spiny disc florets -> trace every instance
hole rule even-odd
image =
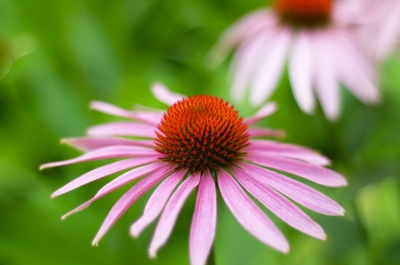
[[[242,159],[245,154],[242,150],[248,144],[249,136],[247,125],[243,123],[243,118],[239,117],[238,112],[224,100],[215,97],[199,95],[187,98],[179,101],[173,105],[167,110],[158,126],[157,136],[155,140],[157,151],[165,155],[161,160],[174,162],[178,168],[184,168],[191,172],[203,172],[207,170],[211,172],[234,165],[235,161]]]
[[[296,27],[314,27],[323,26],[329,23],[331,19],[332,0],[277,0],[275,3],[275,7],[280,17],[282,23],[287,24]]]

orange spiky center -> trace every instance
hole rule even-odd
[[[249,135],[247,125],[243,123],[243,118],[239,117],[238,112],[224,100],[210,96],[199,95],[178,101],[169,108],[158,125],[155,142],[157,151],[164,155],[161,159],[175,163],[178,168],[184,168],[191,172],[203,172],[208,170],[213,173],[221,168],[226,168],[235,164],[235,161],[241,160],[245,154],[242,149],[248,145]]]
[[[275,3],[275,7],[280,17],[282,23],[287,24],[296,27],[314,27],[323,26],[329,23],[331,19],[332,1],[330,0],[276,0]]]

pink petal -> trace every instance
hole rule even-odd
[[[334,187],[346,185],[347,183],[344,177],[337,173],[327,168],[317,165],[315,165],[292,159],[283,157],[279,157],[271,155],[258,153],[250,153],[250,151],[247,155],[246,160],[250,161],[253,163],[259,164],[263,166],[275,169],[296,175],[314,182],[321,185]]]
[[[117,116],[124,117],[156,125],[158,124],[160,120],[156,118],[148,116],[142,115],[141,116],[139,111],[139,113],[135,113],[118,107],[114,105],[104,102],[98,101],[94,101],[92,102],[91,103],[91,108],[102,112],[105,113]]]
[[[143,147],[133,146],[108,146],[101,148],[97,149],[88,152],[76,158],[57,162],[48,163],[40,166],[40,170],[47,168],[56,167],[70,164],[90,161],[103,159],[114,158],[128,157],[147,156],[147,157],[152,156],[152,157],[161,155],[153,149]]]
[[[131,236],[137,237],[146,226],[148,225],[159,215],[166,203],[171,194],[178,184],[186,174],[186,170],[179,170],[174,173],[163,181],[152,194],[147,203],[142,216],[131,226],[130,230]]]
[[[315,39],[315,48],[314,50],[315,54],[314,58],[316,62],[314,74],[316,89],[317,94],[321,103],[322,108],[326,116],[331,120],[335,120],[338,118],[340,110],[340,100],[339,85],[335,74],[335,70],[333,65],[334,61],[330,60],[330,56],[342,56],[342,54],[338,53],[337,50],[333,49],[330,44],[333,40],[329,38],[327,34],[323,34],[327,36],[321,36],[317,39]]]
[[[252,81],[250,96],[250,101],[254,106],[258,106],[262,104],[270,95],[273,91],[278,81],[282,71],[285,61],[286,55],[291,38],[291,33],[289,30],[283,29],[279,34],[274,37],[264,49],[263,53],[260,55],[260,62],[254,73],[254,77]]]
[[[302,205],[316,212],[327,215],[343,215],[344,211],[341,206],[327,196],[304,184],[282,175],[264,168],[248,163],[239,163],[239,167],[253,177],[258,179],[261,183],[265,183],[290,198]]]
[[[312,87],[313,58],[311,48],[312,43],[309,43],[309,31],[299,31],[295,36],[289,58],[288,70],[294,96],[299,106],[304,112],[308,113],[312,113],[314,109],[315,105]]]
[[[277,108],[276,104],[272,102],[264,104],[256,114],[249,118],[245,119],[244,123],[250,126],[265,118],[269,116],[275,112]]]
[[[248,131],[250,133],[250,137],[252,138],[259,137],[274,137],[281,138],[285,136],[285,132],[282,130],[269,129],[261,128],[249,128]]]
[[[190,260],[192,265],[202,265],[206,264],[207,257],[213,244],[215,233],[217,213],[216,196],[216,190],[213,178],[210,173],[204,173],[201,178],[198,190],[197,199],[190,232]]]
[[[276,155],[291,158],[302,160],[313,164],[320,165],[327,165],[331,162],[325,157],[317,153],[317,152],[297,145],[280,143],[268,140],[251,140],[249,146],[246,147],[244,151],[254,153],[252,152],[258,153],[269,155],[275,156]]]
[[[169,174],[174,170],[172,166],[162,163],[154,163],[156,164],[151,164],[136,168],[125,173],[120,176],[107,184],[98,191],[94,197],[78,207],[64,215],[63,215],[62,219],[64,219],[72,214],[85,209],[91,205],[91,203],[109,193],[113,191],[134,180],[149,174],[160,176],[165,176]]]
[[[118,145],[142,146],[145,147],[154,147],[155,145],[152,140],[134,140],[121,138],[101,137],[80,137],[78,138],[68,138],[62,139],[61,143],[64,143],[85,152],[90,151],[104,147]]]
[[[110,211],[92,242],[93,245],[98,245],[99,241],[110,228],[119,218],[124,213],[131,207],[133,203],[137,201],[142,195],[150,189],[157,183],[167,176],[170,173],[162,172],[157,172],[157,174],[153,174],[147,177],[140,181],[121,197],[113,207]]]
[[[154,83],[152,86],[151,90],[153,94],[159,101],[164,103],[169,106],[170,106],[186,97],[186,96],[176,93],[171,92],[167,87],[160,83]]]
[[[70,191],[86,184],[94,181],[104,177],[124,170],[142,165],[149,163],[159,161],[154,157],[140,157],[138,158],[134,158],[116,162],[94,169],[75,179],[62,187],[56,191],[51,195],[51,199],[55,197]]]
[[[262,242],[282,252],[287,253],[289,250],[289,245],[285,238],[271,221],[264,213],[244,192],[233,178],[233,177],[224,170],[220,170],[218,173],[218,182],[221,194],[225,202],[235,217],[243,227],[247,230],[254,236]]]
[[[245,95],[245,92],[251,77],[254,71],[258,66],[260,59],[260,54],[264,50],[266,45],[268,45],[270,39],[275,37],[277,33],[275,28],[266,30],[261,33],[263,34],[258,34],[247,40],[241,45],[235,54],[230,71],[229,76],[233,81],[231,93],[233,100],[238,102],[242,100]]]
[[[164,245],[170,234],[172,230],[179,212],[184,203],[191,192],[198,184],[200,180],[200,173],[196,173],[187,177],[183,182],[178,188],[169,200],[161,216],[152,239],[149,250],[149,254],[151,257],[155,257],[157,252],[160,247]]]
[[[155,131],[157,127],[153,125],[137,123],[129,122],[115,122],[111,123],[108,123],[100,125],[90,127],[87,133],[90,136],[132,136],[152,138],[156,137]]]
[[[276,215],[284,221],[296,229],[304,233],[317,238],[322,239],[326,238],[325,234],[321,227],[295,205],[283,196],[268,186],[261,182],[256,178],[252,177],[252,175],[238,168],[233,168],[232,173],[243,187],[251,193],[256,198],[261,202]]]

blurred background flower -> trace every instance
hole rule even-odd
[[[159,80],[180,92],[189,95],[204,93],[228,99],[230,88],[225,83],[229,65],[228,59],[218,69],[210,70],[204,66],[205,57],[222,32],[241,17],[271,1],[177,0],[118,0],[101,3],[97,1],[1,0],[0,5],[0,38],[9,55],[14,40],[28,33],[28,47],[36,47],[31,53],[12,62],[10,69],[0,82],[0,264],[188,264],[187,242],[195,198],[191,195],[183,207],[174,230],[168,243],[158,254],[159,258],[151,262],[147,255],[147,250],[155,225],[144,231],[139,240],[133,240],[128,233],[128,226],[141,215],[149,195],[139,200],[138,205],[127,212],[102,240],[99,247],[91,247],[93,232],[99,227],[114,203],[128,188],[116,191],[97,201],[89,211],[80,212],[64,221],[59,218],[80,203],[92,197],[100,187],[107,183],[108,179],[93,183],[55,200],[48,199],[52,192],[78,175],[105,163],[91,162],[38,172],[39,165],[49,161],[63,160],[78,155],[77,151],[56,144],[60,138],[83,135],[87,127],[98,123],[114,121],[111,117],[86,110],[90,100],[103,100],[129,109],[132,103],[159,108],[164,106],[152,97],[148,87],[155,80]],[[333,169],[346,176],[349,186],[341,189],[320,189],[343,206],[346,211],[345,217],[325,217],[305,210],[329,235],[324,243],[300,233],[276,218],[271,218],[288,239],[292,249],[288,255],[281,254],[267,247],[247,233],[224,206],[219,207],[215,248],[216,264],[400,264],[400,239],[397,216],[400,191],[400,138],[397,126],[400,122],[398,107],[400,103],[400,56],[393,52],[381,65],[382,103],[375,107],[366,107],[344,90],[342,97],[342,115],[335,124],[328,122],[318,106],[314,115],[305,115],[299,109],[292,94],[287,73],[283,75],[271,100],[278,102],[279,110],[262,123],[271,127],[285,129],[287,137],[283,141],[301,144],[318,150],[331,159]],[[250,116],[256,110],[245,102],[235,106],[243,116]]]

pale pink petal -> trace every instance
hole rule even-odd
[[[145,227],[151,223],[161,212],[171,194],[178,184],[186,174],[186,170],[179,170],[174,173],[163,181],[152,194],[147,203],[142,216],[134,223],[131,225],[130,232],[132,236],[137,237]]]
[[[249,128],[248,131],[250,133],[250,137],[252,138],[259,137],[274,137],[281,138],[285,136],[285,132],[283,130],[275,129],[257,128]]]
[[[270,186],[290,198],[302,205],[316,212],[327,215],[343,215],[344,211],[342,207],[330,198],[318,191],[304,184],[280,174],[252,164],[246,163],[238,163],[240,168],[259,180],[260,182]]]
[[[200,180],[197,197],[190,233],[190,257],[191,265],[203,265],[205,264],[214,240],[216,224],[217,215],[216,194],[216,190],[214,180],[209,172],[202,175]]]
[[[309,40],[309,32],[305,31],[299,31],[294,37],[291,52],[289,58],[289,63],[288,68],[290,80],[294,96],[299,106],[304,112],[308,113],[312,113],[314,109],[315,104],[312,87],[312,76],[313,68],[319,67],[317,65],[313,66],[312,45]]]
[[[277,109],[276,103],[272,102],[268,103],[267,103],[262,106],[259,111],[258,111],[251,117],[244,120],[244,123],[248,125],[252,125],[265,118],[269,116],[274,113]]]
[[[57,162],[48,163],[40,166],[40,170],[47,168],[56,167],[70,164],[90,161],[103,159],[114,158],[129,157],[148,156],[154,156],[160,154],[153,149],[144,147],[132,146],[108,146],[101,148],[97,149],[88,152],[76,158]]]
[[[107,176],[121,171],[142,165],[158,161],[157,157],[139,157],[115,162],[92,170],[73,180],[56,191],[51,195],[51,199],[55,197],[70,191],[86,184]]]
[[[256,33],[266,27],[274,25],[276,22],[276,16],[274,16],[270,10],[266,9],[260,9],[262,10],[257,10],[247,15],[238,21],[234,24],[227,30],[223,34],[219,41],[213,48],[210,52],[209,56],[211,65],[218,65],[225,58],[229,51],[241,42],[251,35]]]
[[[90,151],[104,147],[118,145],[140,146],[147,147],[154,147],[155,145],[152,140],[134,140],[121,138],[101,137],[78,137],[76,138],[66,138],[62,139],[61,143],[66,144],[84,152]]]
[[[251,77],[254,71],[258,66],[260,59],[260,53],[267,47],[269,42],[271,38],[274,38],[277,33],[276,28],[271,28],[270,30],[266,30],[250,39],[243,42],[235,53],[229,75],[229,79],[233,79],[231,94],[234,101],[239,102],[243,99],[247,87],[250,81],[250,77]]]
[[[321,227],[295,205],[283,196],[268,186],[264,184],[247,172],[238,168],[233,168],[232,173],[242,186],[276,215],[284,221],[296,229],[304,233],[317,238],[322,239],[326,238],[325,234]]]
[[[273,156],[277,155],[301,160],[314,164],[319,165],[327,165],[331,162],[325,157],[321,155],[315,151],[299,146],[292,144],[286,144],[272,141],[268,140],[252,140],[248,146],[243,150],[246,152],[257,152],[268,155]]]
[[[249,152],[246,157],[246,160],[250,161],[257,164],[296,175],[314,182],[321,185],[334,187],[347,185],[347,183],[344,177],[337,173],[327,168],[288,158],[259,153],[251,153]]]
[[[127,122],[114,122],[112,123],[108,123],[100,125],[90,127],[86,133],[90,136],[134,136],[141,137],[152,138],[156,137],[155,131],[157,127],[153,125],[139,123]]]
[[[273,91],[279,79],[283,69],[288,48],[291,38],[291,31],[284,29],[269,42],[268,46],[264,47],[264,52],[260,55],[260,62],[258,66],[254,71],[254,75],[251,86],[250,97],[250,102],[255,106],[260,106],[270,95]]]
[[[93,245],[98,245],[99,241],[110,228],[119,218],[122,214],[126,212],[132,205],[135,202],[145,193],[161,180],[166,177],[169,173],[163,172],[158,172],[147,177],[140,181],[121,197],[113,207],[110,211],[92,242]]]
[[[62,216],[62,219],[64,219],[72,214],[85,209],[91,205],[91,203],[109,193],[136,179],[140,178],[148,174],[160,176],[164,176],[170,174],[174,170],[172,166],[164,163],[159,163],[151,164],[136,168],[125,173],[120,176],[107,184],[98,191],[94,197],[83,204]]]
[[[338,118],[340,110],[340,99],[339,86],[337,78],[335,75],[334,62],[329,58],[332,56],[341,56],[340,52],[332,48],[329,42],[333,42],[331,38],[324,38],[327,36],[321,36],[321,38],[315,40],[315,45],[314,52],[315,54],[314,59],[316,62],[314,73],[314,77],[316,90],[318,96],[323,110],[326,116],[331,120],[335,120]]]
[[[152,86],[151,90],[153,94],[159,101],[164,103],[169,106],[170,106],[186,97],[184,95],[176,93],[170,91],[167,87],[160,83],[154,83]]]
[[[92,101],[91,104],[91,108],[102,112],[105,113],[117,116],[124,117],[156,125],[158,124],[160,120],[155,117],[140,115],[140,111],[139,113],[132,112],[108,103],[100,101]]]
[[[218,183],[222,197],[230,210],[241,225],[255,237],[264,243],[282,252],[287,253],[289,250],[289,246],[287,241],[283,235],[265,214],[245,193],[231,175],[224,170],[222,168],[218,173]]]
[[[151,257],[155,257],[157,252],[160,247],[164,245],[172,231],[174,225],[179,212],[184,203],[191,192],[198,184],[200,180],[200,173],[196,173],[187,177],[185,180],[178,188],[169,200],[162,214],[158,223],[149,248],[149,254]]]

